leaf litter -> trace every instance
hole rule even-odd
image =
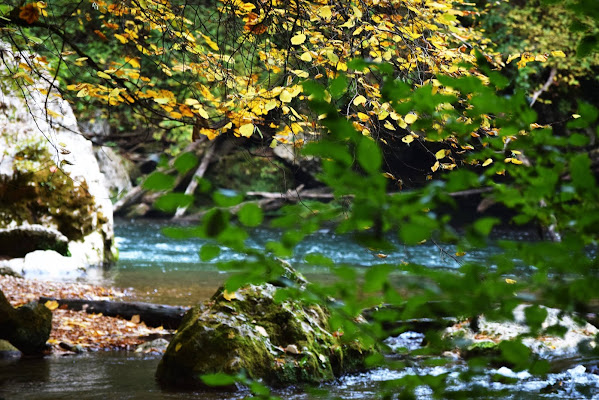
[[[48,343],[51,347],[53,353],[75,352],[109,350],[120,350],[133,351],[141,344],[160,337],[169,337],[174,332],[161,327],[152,328],[140,321],[137,315],[130,320],[116,317],[108,317],[101,314],[89,314],[83,311],[68,310],[65,306],[59,307],[56,302],[47,302],[46,306],[53,312],[52,329]],[[132,293],[113,288],[79,283],[62,283],[41,281],[10,276],[0,276],[0,288],[12,306],[17,307],[36,300],[43,297],[95,300],[108,300],[117,301],[124,297],[131,297]],[[162,350],[151,347],[147,350],[153,352]]]

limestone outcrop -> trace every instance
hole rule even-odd
[[[74,114],[69,104],[61,98],[57,89],[43,80],[34,78],[21,82],[14,81],[13,74],[8,73],[6,65],[1,65],[0,73],[0,228],[7,232],[19,232],[32,231],[32,225],[56,231],[68,239],[67,250],[59,246],[48,251],[58,251],[66,263],[74,263],[80,268],[102,265],[113,260],[115,252],[113,228],[112,205],[92,149],[92,143],[80,134]],[[0,43],[5,62],[16,70],[20,68],[18,60],[24,54],[14,54],[8,45]],[[45,250],[48,246],[42,245],[37,249],[28,249],[23,242],[23,249],[12,249],[0,251],[0,259],[14,258],[26,250]],[[51,269],[53,265],[42,265],[43,268]],[[18,261],[10,265],[19,265]]]

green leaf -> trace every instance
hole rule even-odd
[[[253,203],[248,203],[241,207],[237,215],[240,222],[244,225],[250,227],[257,227],[262,223],[263,219],[263,213],[261,208],[257,205]]]
[[[217,373],[213,374],[207,374],[200,377],[204,384],[211,386],[229,386],[235,384],[237,380],[234,376],[222,373]]]
[[[193,196],[180,193],[168,193],[161,196],[154,202],[154,207],[162,211],[167,212],[171,212],[175,211],[179,207],[183,208],[187,208],[192,204],[194,200]]]
[[[304,91],[307,95],[312,96],[312,100],[319,101],[323,100],[325,96],[325,88],[320,83],[310,80],[302,82],[302,86]]]
[[[364,292],[369,293],[376,292],[382,290],[384,285],[390,280],[388,278],[394,267],[387,265],[376,265],[369,268],[365,275],[364,280],[363,288]]]
[[[529,358],[531,354],[531,350],[527,347],[520,341],[504,341],[499,344],[499,348],[502,354],[503,359],[515,365],[515,369],[523,369],[528,362]]]
[[[345,74],[341,74],[331,81],[329,87],[329,91],[332,97],[336,99],[342,96],[346,92],[348,84],[347,78]]]
[[[173,189],[175,182],[175,177],[166,174],[161,172],[156,171],[149,175],[142,184],[142,186],[144,189],[156,191],[169,190]]]
[[[491,217],[487,217],[485,218],[480,218],[474,223],[473,227],[475,231],[483,236],[488,236],[490,233],[494,225],[500,223],[500,219]]]
[[[585,36],[583,39],[581,39],[577,46],[576,55],[579,59],[587,56],[593,52],[599,44],[599,40],[595,34]]]
[[[321,254],[317,253],[313,253],[311,254],[307,254],[304,258],[305,262],[312,265],[316,265],[333,266],[334,264],[333,260]]]
[[[357,158],[360,165],[364,170],[372,174],[372,173],[379,172],[382,164],[382,158],[380,150],[375,142],[367,137],[363,137],[360,141],[358,145],[357,152]]]
[[[197,165],[198,161],[197,157],[191,152],[187,152],[180,155],[174,162],[174,166],[180,174],[184,174],[191,170]]]
[[[595,187],[595,180],[593,175],[591,172],[591,162],[587,154],[576,154],[570,161],[570,170],[572,181],[575,187],[581,192],[586,190],[590,190]]]
[[[222,233],[229,225],[230,214],[226,212],[219,209],[213,209],[207,213],[204,217],[203,222],[203,226],[205,233],[208,237],[215,237]]]
[[[217,206],[223,207],[228,208],[226,207],[231,207],[240,204],[243,199],[243,195],[240,194],[231,196],[224,193],[220,191],[213,192],[213,199]]]
[[[548,313],[546,309],[538,306],[539,305],[533,305],[529,307],[526,307],[524,311],[527,323],[530,328],[532,332],[538,331],[543,323],[547,317]]]
[[[219,246],[218,245],[210,244],[204,244],[201,248],[199,252],[199,254],[201,261],[206,262],[210,261],[220,255],[221,250]]]

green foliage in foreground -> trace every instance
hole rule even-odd
[[[241,207],[237,221],[225,208],[216,208],[207,214],[202,225],[186,233],[210,239],[248,255],[244,261],[222,263],[222,269],[236,271],[225,286],[230,292],[248,283],[259,283],[277,278],[281,273],[273,259],[291,255],[295,246],[306,236],[333,222],[337,233],[350,234],[363,248],[383,253],[393,245],[388,239],[395,236],[404,244],[414,245],[426,240],[442,243],[457,243],[459,251],[470,251],[487,246],[487,237],[499,220],[492,218],[479,218],[467,227],[464,235],[457,235],[451,226],[454,201],[447,193],[486,187],[486,197],[512,210],[514,224],[535,224],[560,234],[560,242],[500,242],[502,253],[484,264],[464,263],[456,270],[434,269],[412,264],[371,266],[364,274],[320,255],[310,254],[304,261],[330,269],[339,278],[332,284],[312,284],[306,292],[300,292],[292,285],[279,291],[280,299],[301,296],[304,301],[328,305],[332,312],[332,329],[341,331],[348,340],[358,338],[368,343],[377,342],[401,331],[385,329],[386,323],[413,318],[438,318],[449,315],[467,318],[485,314],[487,318],[512,319],[512,310],[522,302],[555,307],[570,312],[584,311],[599,293],[599,265],[596,254],[599,225],[599,190],[589,154],[598,133],[596,127],[598,112],[592,105],[580,104],[577,113],[581,117],[568,122],[569,136],[555,136],[549,128],[529,130],[536,117],[522,92],[507,98],[497,93],[504,79],[489,70],[490,84],[486,85],[473,77],[460,78],[438,77],[443,86],[454,88],[455,96],[436,94],[432,87],[424,86],[413,92],[403,83],[385,74],[385,65],[368,64],[369,68],[378,68],[385,78],[383,94],[398,111],[412,110],[420,116],[414,127],[423,136],[439,139],[435,124],[440,121],[454,132],[467,132],[486,115],[493,115],[495,135],[480,136],[474,144],[469,133],[461,136],[462,144],[473,143],[475,150],[467,155],[461,168],[446,172],[440,180],[431,181],[420,189],[389,194],[382,168],[384,161],[381,151],[372,139],[361,134],[325,100],[325,88],[308,81],[303,88],[311,94],[311,108],[319,114],[326,114],[325,125],[330,131],[322,140],[308,145],[304,153],[322,159],[321,181],[332,189],[336,197],[351,202],[349,208],[340,206],[343,202],[306,206],[299,204],[285,207],[281,216],[269,222],[270,226],[282,231],[280,239],[266,244],[263,249],[249,249],[245,244],[249,229],[264,222],[261,210],[252,206]],[[516,369],[529,369],[532,373],[545,374],[549,364],[533,359],[520,340],[500,345],[502,360]],[[384,386],[389,393],[408,392],[425,383],[439,396],[446,394],[445,376],[409,376]],[[448,346],[436,331],[427,333],[427,346],[421,354],[440,354]],[[374,314],[370,324],[357,324],[353,321],[365,308],[387,305]],[[471,379],[488,362],[478,356],[462,379]],[[231,379],[248,383],[246,377],[226,378],[212,376],[205,378],[212,384],[231,384]],[[199,253],[205,261],[219,254],[216,245],[209,245]],[[539,313],[529,312],[526,317],[533,331],[539,331]],[[376,357],[371,360],[373,366],[386,364],[386,360]],[[263,386],[256,395],[268,396]],[[402,368],[402,364],[387,364],[391,368]],[[460,102],[468,97],[468,108]],[[521,162],[510,162],[515,157]]]

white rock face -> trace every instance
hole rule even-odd
[[[123,158],[111,148],[106,146],[100,146],[95,148],[95,156],[98,162],[100,170],[104,174],[106,187],[114,202],[132,189],[132,183]]]
[[[70,242],[68,247],[73,257],[64,257],[63,261],[68,270],[72,269],[70,264],[75,263],[77,268],[101,264],[105,261],[105,255],[113,253],[114,242],[112,204],[92,148],[92,143],[81,135],[73,112],[68,102],[62,99],[55,87],[50,87],[48,83],[31,75],[35,82],[24,88],[25,98],[10,78],[0,79],[0,183],[12,179],[17,172],[38,171],[49,167],[35,157],[23,159],[22,155],[25,150],[31,155],[33,150],[48,150],[54,163],[72,179],[74,187],[84,188],[84,182],[87,186],[86,190],[95,200],[95,210],[92,214],[92,224],[94,231],[79,242]],[[14,54],[7,44],[0,42],[0,49],[3,53],[3,57],[11,66],[11,71],[20,71],[18,65],[23,56]],[[11,76],[6,70],[6,66],[0,63],[0,75]],[[35,221],[56,228],[49,217],[47,221]],[[43,257],[36,256],[33,260],[43,262]],[[43,94],[35,88],[44,88],[47,94]]]

